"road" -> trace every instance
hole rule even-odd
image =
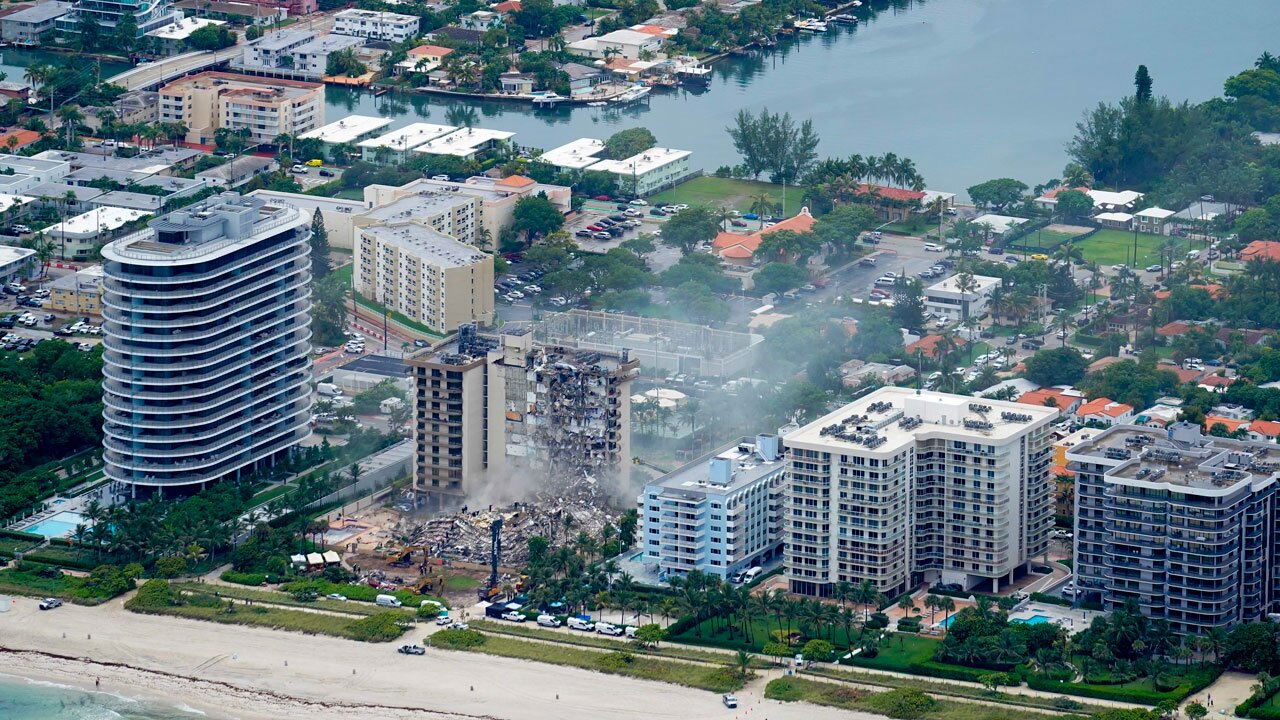
[[[139,65],[107,80],[107,82],[118,84],[129,90],[149,88],[156,86],[182,75],[229,60],[241,54],[244,50],[239,45],[216,51],[204,51],[189,53]]]

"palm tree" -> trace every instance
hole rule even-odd
[[[749,212],[757,215],[761,217],[772,214],[777,206],[773,202],[770,195],[766,193],[761,194],[750,197],[751,203],[748,208]]]
[[[910,617],[913,612],[915,612],[916,608],[914,600],[908,596],[904,596],[898,600],[897,606],[903,613],[905,617]]]
[[[1054,324],[1057,330],[1059,331],[1061,346],[1065,347],[1067,332],[1070,330],[1072,322],[1070,314],[1064,310],[1055,317]]]
[[[748,675],[752,658],[751,654],[744,650],[738,650],[734,659],[734,666],[739,676],[745,679]]]
[[[358,462],[352,464],[348,471],[352,484],[354,484],[358,482],[362,474],[363,470]]]
[[[923,603],[926,609],[930,610],[930,622],[933,622],[936,612],[941,607],[940,603],[941,599],[938,595],[930,594],[925,598]]]
[[[951,613],[955,611],[956,606],[953,598],[946,596],[940,596],[938,603],[938,609],[945,611],[944,622],[948,619]]]

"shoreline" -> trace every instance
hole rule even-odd
[[[209,720],[311,720],[356,712],[364,720],[560,720],[566,717],[590,717],[600,720],[726,720],[730,716],[715,693],[679,686],[509,658],[431,648],[422,657],[397,654],[399,643],[422,642],[423,629],[390,643],[364,643],[328,637],[127,612],[120,598],[94,608],[66,605],[52,612],[39,612],[32,598],[16,597],[12,610],[0,614],[0,663],[6,675],[115,695],[159,707],[206,714]],[[884,720],[873,715],[813,705],[762,700],[763,681],[737,694],[772,720]],[[96,678],[102,684],[90,690]]]

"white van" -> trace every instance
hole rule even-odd
[[[332,383],[326,383],[322,382],[317,384],[317,391],[321,396],[330,397],[338,397],[344,394],[343,393],[342,389]]]
[[[567,621],[567,627],[571,629],[580,630],[591,632],[595,630],[596,625],[588,620],[576,617],[570,617]]]
[[[378,594],[375,599],[375,604],[379,606],[386,607],[398,608],[402,606],[402,602],[393,595],[383,594]]]
[[[743,572],[743,583],[749,583],[755,580],[763,573],[763,569],[760,567],[752,567]]]
[[[544,627],[557,628],[561,626],[560,620],[553,615],[541,614],[536,619],[537,624]]]
[[[1200,257],[1200,251],[1196,250],[1192,250],[1187,252],[1186,256],[1189,261],[1197,261]]]

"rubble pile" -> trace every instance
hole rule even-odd
[[[432,557],[449,557],[484,564],[489,563],[491,544],[491,526],[497,518],[502,517],[502,565],[520,567],[528,562],[527,539],[539,535],[557,544],[584,531],[596,537],[606,523],[616,523],[621,513],[614,506],[613,498],[591,475],[578,478],[552,482],[537,492],[532,500],[501,507],[490,506],[484,509],[463,508],[459,511],[426,519],[406,517],[395,530],[407,545],[426,547]]]

